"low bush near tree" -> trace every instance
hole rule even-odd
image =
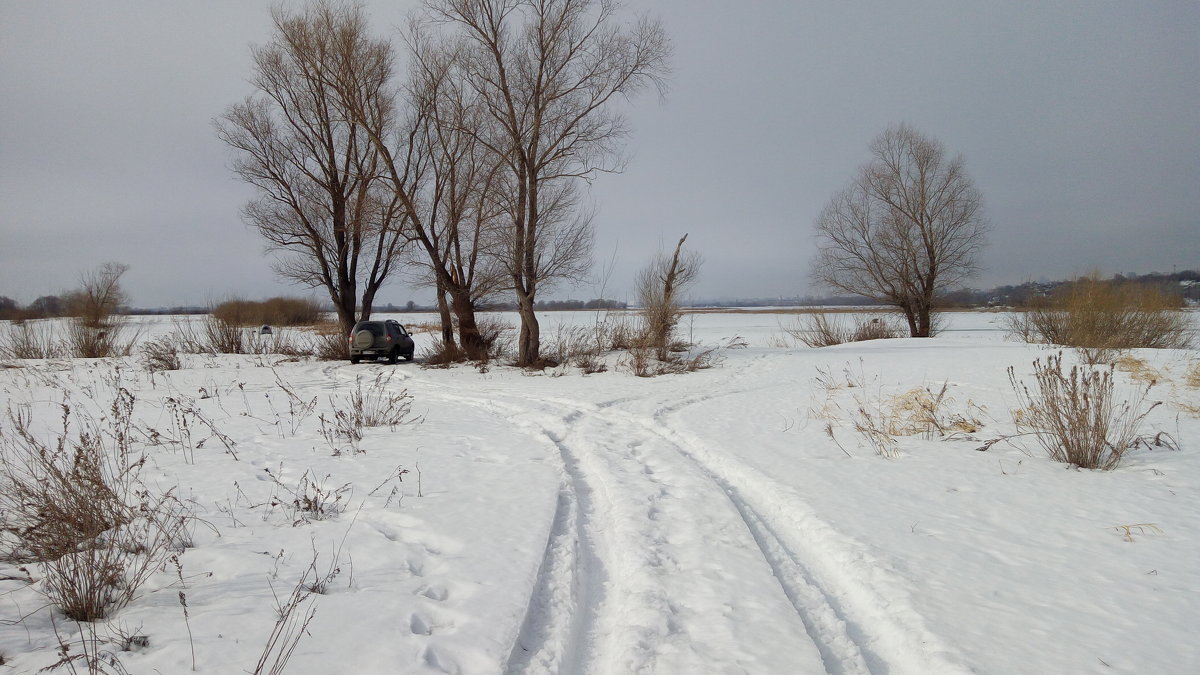
[[[818,348],[853,342],[904,337],[905,333],[894,316],[885,314],[879,314],[871,316],[856,316],[850,319],[840,315],[819,312],[797,316],[791,325],[784,326],[783,330],[794,339],[810,347]]]

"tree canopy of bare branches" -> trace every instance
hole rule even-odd
[[[407,203],[411,204],[415,237],[425,252],[420,266],[426,268],[435,288],[443,325],[443,343],[453,349],[452,321],[458,327],[459,344],[467,358],[486,358],[487,346],[474,317],[478,303],[505,287],[503,270],[487,251],[494,243],[495,223],[502,214],[500,191],[506,187],[502,180],[500,159],[480,142],[475,132],[483,122],[485,113],[478,94],[466,86],[462,75],[463,53],[460,39],[445,40],[415,20],[407,33],[411,71],[406,88],[407,102],[413,113],[410,123],[412,140],[425,167],[418,179],[407,186],[400,182],[400,173],[395,171],[397,191],[408,190]]]
[[[581,207],[580,181],[588,181],[600,172],[617,170],[621,164],[616,152],[628,129],[615,104],[652,85],[662,90],[671,51],[670,41],[659,21],[643,17],[630,24],[622,23],[618,5],[610,0],[430,0],[429,6],[434,18],[459,29],[463,85],[476,97],[483,113],[470,133],[501,162],[501,205],[504,216],[495,231],[497,242],[494,250],[517,297],[521,320],[518,365],[534,365],[539,361],[540,332],[533,306],[539,289],[557,280],[577,279],[590,268],[593,235],[591,213]]]
[[[85,327],[95,329],[102,328],[112,314],[116,313],[128,300],[127,296],[120,283],[120,279],[129,269],[128,265],[109,261],[96,269],[81,273],[79,289],[68,295],[67,300],[70,311]]]
[[[932,328],[931,317],[936,297],[978,272],[977,255],[986,242],[988,225],[983,215],[982,198],[966,171],[963,156],[947,157],[943,145],[905,123],[884,130],[869,146],[873,159],[859,170],[847,187],[835,194],[816,221],[817,251],[812,274],[815,280],[833,288],[892,304],[905,314],[912,337],[929,337]]]
[[[322,1],[294,13],[278,7],[272,13],[276,33],[268,44],[253,48],[254,72],[252,82],[259,94],[232,106],[216,123],[218,136],[236,152],[233,167],[238,176],[258,189],[258,196],[243,209],[244,217],[267,240],[269,248],[282,253],[276,268],[285,277],[310,287],[325,287],[346,331],[354,323],[356,308],[361,302],[361,318],[369,318],[375,295],[398,264],[407,241],[403,226],[407,213],[388,184],[381,179],[380,155],[357,117],[345,108],[346,96],[331,83],[351,83],[358,99],[377,99],[385,95],[390,77],[390,43],[370,38],[365,17],[359,8]]]
[[[479,142],[477,131],[483,111],[476,92],[463,85],[461,41],[432,32],[426,24],[414,19],[405,34],[410,64],[406,81],[397,86],[392,80],[396,54],[390,49],[368,67],[350,63],[333,68],[327,84],[335,91],[340,104],[362,130],[379,159],[379,172],[397,206],[403,211],[407,234],[420,250],[410,256],[416,281],[435,287],[442,321],[442,339],[447,352],[456,353],[459,345],[468,358],[486,358],[487,345],[478,328],[475,313],[478,303],[504,287],[502,270],[485,251],[494,244],[493,223],[501,215],[499,191],[508,188],[501,179],[499,158]],[[364,82],[383,82],[386,86],[364,86]],[[458,327],[458,343],[456,347],[453,326]]]

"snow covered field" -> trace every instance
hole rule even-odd
[[[503,366],[424,369],[418,363],[357,365],[254,356],[183,356],[185,369],[149,375],[134,359],[12,362],[0,371],[0,410],[28,412],[35,432],[53,441],[64,401],[102,421],[121,387],[131,394],[144,482],[158,490],[174,489],[195,510],[189,549],[95,632],[100,639],[119,633],[147,635],[149,644],[117,655],[130,674],[186,672],[214,673],[253,672],[279,616],[276,609],[312,565],[329,584],[307,600],[316,613],[286,666],[289,673],[761,673],[1197,673],[1200,668],[1200,389],[1186,380],[1200,359],[1198,351],[1136,351],[1143,368],[1116,373],[1126,395],[1156,378],[1146,432],[1166,431],[1180,450],[1139,448],[1112,472],[1079,471],[1053,462],[1027,437],[976,451],[985,441],[1016,431],[1009,412],[1018,406],[1005,369],[1032,384],[1032,361],[1054,352],[1005,340],[999,313],[953,313],[941,338],[874,341],[817,349],[791,345],[780,327],[785,315],[721,313],[684,317],[683,335],[721,349],[719,366],[690,374],[640,379],[617,366],[589,376],[570,368],[531,374]],[[80,627],[46,606],[38,567],[0,563],[0,672],[32,673],[57,661],[59,639],[79,641]],[[959,431],[898,433],[885,442],[854,429],[859,408],[905,420],[905,403],[946,386],[940,409]],[[410,394],[412,423],[368,428],[356,443],[329,431],[354,390],[382,397]],[[594,322],[593,313],[545,314],[542,335],[553,336],[556,324]],[[143,338],[171,331],[170,318],[143,319]],[[303,496],[321,501],[325,514],[305,510]],[[397,315],[401,323],[433,319],[428,316]]]

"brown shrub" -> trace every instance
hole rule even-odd
[[[448,343],[438,337],[432,340],[421,352],[421,359],[423,367],[438,368],[444,368],[454,363],[463,363],[466,359],[465,354],[453,343]]]
[[[640,338],[639,332],[635,326],[630,316],[625,314],[608,314],[602,324],[604,331],[604,340],[608,350],[623,350],[630,349]]]
[[[659,360],[668,362],[674,333],[681,315],[680,300],[684,292],[696,282],[703,259],[697,251],[682,249],[688,235],[686,234],[679,240],[671,256],[661,251],[640,271],[635,279],[635,288],[639,302],[642,327],[640,333],[643,346],[653,347]]]
[[[1118,351],[1133,348],[1189,348],[1195,338],[1187,313],[1181,311],[1182,299],[1155,286],[1130,282],[1105,281],[1093,276],[1080,279],[1035,302],[1029,310],[1010,315],[1007,328],[1011,334],[1027,342],[1053,344],[1077,348],[1089,364],[1112,361]]]
[[[109,317],[113,314],[128,300],[120,284],[120,278],[129,269],[128,265],[109,262],[95,270],[83,274],[80,278],[80,288],[66,296],[66,302],[70,314],[86,327],[96,329],[104,329],[109,322]]]
[[[329,361],[349,360],[349,343],[346,335],[342,333],[339,326],[333,325],[331,330],[325,329],[318,329],[313,339],[312,350],[315,357],[320,360]]]
[[[853,342],[880,339],[900,338],[908,334],[902,329],[893,315],[855,316],[851,324],[844,316],[819,312],[797,316],[791,325],[782,327],[787,334],[810,347],[818,348]]]
[[[239,324],[229,322],[215,315],[210,315],[205,318],[203,325],[202,345],[205,352],[217,354],[241,354],[246,352],[246,337],[245,332]]]
[[[477,321],[477,327],[482,341],[486,348],[488,360],[502,359],[513,352],[513,343],[515,331],[512,325],[495,316],[478,316]]]
[[[276,297],[263,301],[253,301],[235,298],[225,301],[212,308],[212,315],[231,325],[240,326],[257,326],[261,325],[284,326],[311,326],[321,322],[325,314],[318,302],[310,298],[298,298]]]
[[[137,339],[137,334],[130,337],[123,337],[122,325],[116,320],[108,319],[98,325],[92,326],[84,319],[76,317],[70,320],[64,344],[65,351],[69,356],[77,358],[104,358],[118,356],[130,356]]]

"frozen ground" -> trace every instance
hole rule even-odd
[[[1200,358],[1196,351],[1137,351],[1157,380],[1146,431],[1167,431],[1181,450],[1137,450],[1114,472],[1079,471],[1049,461],[1035,443],[999,443],[980,453],[982,441],[1015,432],[1009,411],[1016,406],[1006,369],[1031,382],[1032,362],[1050,351],[1005,341],[997,313],[954,314],[942,338],[867,342],[817,350],[786,345],[777,314],[713,314],[684,320],[683,332],[703,344],[728,345],[736,335],[749,346],[722,350],[718,367],[686,375],[639,379],[618,367],[590,376],[568,369],[530,375],[507,367],[422,369],[419,364],[358,365],[244,356],[185,356],[185,370],[149,376],[134,360],[25,362],[0,370],[0,409],[29,410],[40,434],[54,430],[63,398],[102,417],[120,386],[134,394],[137,425],[162,432],[159,445],[145,444],[147,482],[164,490],[176,485],[200,518],[178,570],[165,570],[96,633],[134,632],[148,636],[149,646],[118,655],[130,673],[175,673],[196,672],[252,673],[277,618],[276,606],[313,562],[331,581],[325,594],[311,596],[315,616],[287,666],[288,673],[845,673],[1200,673],[1200,508],[1200,391],[1184,375]],[[0,580],[0,672],[33,673],[57,660],[55,632],[78,640],[79,627],[46,607],[37,581]],[[979,423],[974,432],[898,434],[882,456],[852,424],[858,408],[900,410],[914,389],[944,386],[943,412]],[[335,453],[320,431],[357,385],[370,392],[379,373],[392,375],[375,392],[409,392],[419,423],[368,429],[358,448]],[[316,521],[291,505],[307,474],[328,493],[345,485],[336,516]],[[225,443],[198,425],[181,441],[166,399],[185,401],[227,437]],[[554,336],[556,323],[590,323],[593,314],[547,314],[542,335]],[[147,322],[144,337],[171,330],[169,319]],[[316,399],[312,415],[295,414],[296,402]],[[1125,394],[1142,385],[1118,371]],[[11,565],[0,565],[0,578],[24,576]],[[187,623],[177,597],[186,591]]]

